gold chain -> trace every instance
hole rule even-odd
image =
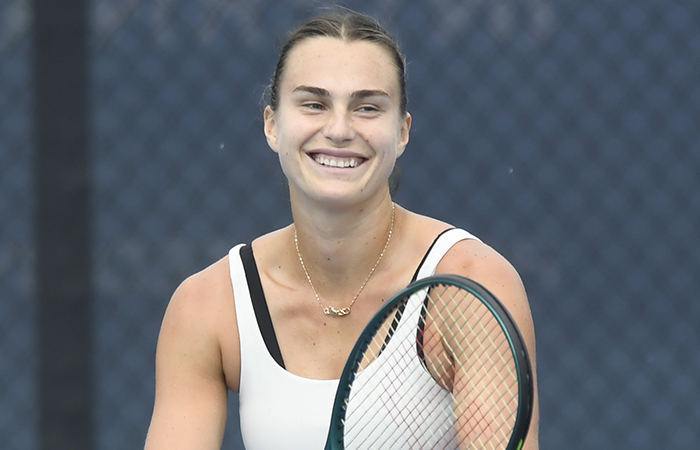
[[[297,254],[303,270],[310,285],[313,291],[317,301],[326,315],[331,315],[339,317],[349,315],[352,307],[369,280],[382,259],[387,249],[393,233],[395,210],[395,206],[392,201],[392,209],[391,222],[386,243],[376,262],[365,280],[362,284],[352,300],[349,306],[339,309],[337,309],[332,306],[324,307],[308,273],[299,248],[297,232],[295,226],[295,231],[294,240]]]

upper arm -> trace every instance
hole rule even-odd
[[[478,241],[469,240],[458,243],[448,253],[438,267],[438,272],[456,274],[472,279],[481,284],[492,293],[501,301],[515,321],[527,347],[532,369],[534,386],[534,405],[531,424],[523,450],[538,450],[538,439],[539,417],[536,363],[535,329],[527,295],[520,277],[514,267],[504,258],[494,250]]]
[[[156,392],[154,410],[146,444],[146,450],[172,449],[220,449],[226,422],[227,393],[217,328],[219,312],[211,289],[203,275],[199,274],[185,281],[175,292],[168,306],[162,324],[156,352]]]

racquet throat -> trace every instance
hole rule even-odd
[[[393,233],[395,213],[395,205],[392,201],[392,208],[391,221],[386,242],[377,260],[364,281],[348,306],[338,309],[332,306],[324,307],[319,295],[312,281],[303,259],[299,246],[297,232],[295,227],[294,241],[297,254],[299,260],[305,275],[318,303],[322,309],[323,313],[330,316],[339,317],[350,315],[352,307],[370,279],[381,261],[387,249]]]

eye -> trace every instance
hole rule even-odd
[[[378,115],[381,111],[381,108],[376,105],[370,104],[364,104],[362,105],[361,105],[356,108],[356,112],[364,116],[374,116]]]
[[[326,109],[324,105],[322,103],[318,102],[305,102],[301,104],[302,108],[312,111],[322,111]]]

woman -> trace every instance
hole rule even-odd
[[[334,395],[343,366],[362,329],[385,301],[416,278],[436,272],[460,274],[484,284],[506,304],[524,334],[534,363],[534,331],[527,298],[517,272],[500,255],[474,237],[443,222],[407,211],[391,201],[389,181],[397,159],[407,146],[412,116],[406,111],[405,64],[395,40],[372,19],[346,10],[312,20],[292,34],[282,51],[270,88],[270,100],[264,112],[264,131],[270,148],[277,153],[289,185],[293,224],[254,240],[251,245],[234,247],[228,256],[186,280],[173,295],[163,321],[157,349],[155,406],[146,449],[219,449],[225,428],[228,389],[239,392],[242,433],[247,450],[323,449]],[[537,449],[537,409],[525,449]],[[421,263],[431,247],[435,263]]]

